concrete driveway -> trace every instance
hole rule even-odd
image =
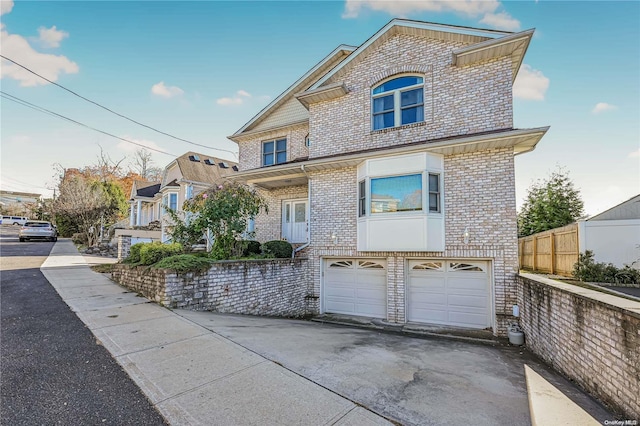
[[[239,344],[330,390],[391,420],[402,424],[431,425],[472,423],[478,425],[529,425],[530,421],[524,370],[524,363],[531,367],[597,419],[612,418],[601,406],[555,373],[551,372],[527,351],[515,347],[486,345],[439,338],[419,338],[345,326],[340,326],[303,321],[176,310],[175,313]]]

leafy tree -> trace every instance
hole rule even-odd
[[[186,212],[191,213],[187,226],[193,230],[193,235],[203,235],[207,229],[213,234],[214,240],[211,256],[217,259],[228,259],[242,254],[236,252],[244,248],[237,246],[236,241],[248,236],[246,231],[248,220],[254,218],[261,211],[268,211],[268,207],[265,201],[252,189],[246,186],[234,183],[229,183],[222,185],[216,186],[209,189],[184,203],[183,208]]]
[[[567,172],[558,167],[548,178],[534,182],[529,189],[521,211],[518,215],[518,235],[522,237],[563,226],[574,222],[584,215],[584,205],[579,192],[575,187]]]

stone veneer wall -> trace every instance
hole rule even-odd
[[[270,259],[250,261],[226,261],[216,262],[207,272],[179,274],[170,270],[161,270],[144,267],[130,267],[119,263],[114,269],[113,278],[122,285],[168,307],[229,313],[276,316],[299,317],[309,314],[307,305],[308,295],[307,288],[308,272],[306,259]]]
[[[127,235],[119,235],[118,238],[118,245],[117,260],[121,260],[129,256],[130,252],[131,242],[131,236]]]
[[[520,274],[518,278],[518,300],[521,316],[520,323],[525,332],[526,346],[533,352],[626,418],[631,419],[640,419],[640,303],[528,274]]]

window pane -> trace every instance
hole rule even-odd
[[[419,104],[423,104],[423,88],[407,91],[401,93],[401,105],[402,107]]]
[[[294,207],[294,222],[298,223],[305,222],[306,220],[306,205],[303,203],[296,203]]]
[[[429,191],[432,192],[439,192],[439,176],[435,174],[429,174]]]
[[[401,113],[401,124],[407,124],[420,122],[424,121],[424,111],[422,105],[412,108],[403,109]]]
[[[393,111],[388,113],[378,114],[374,116],[374,130],[392,127],[394,127],[394,115]]]
[[[286,151],[286,139],[276,140],[276,150],[279,151]]]
[[[274,154],[270,153],[272,154],[265,154],[264,157],[264,162],[263,160],[264,165],[270,165],[274,164]]]
[[[277,156],[276,164],[280,164],[286,162],[286,152],[279,152],[278,151]]]
[[[383,93],[384,92],[398,89],[399,88],[411,86],[417,84],[423,83],[423,78],[414,76],[404,76],[388,81],[377,87],[373,89],[373,94]]]
[[[366,215],[366,206],[365,202],[366,198],[365,187],[365,181],[361,181],[360,183],[359,181],[359,195],[358,193],[359,201],[359,208],[358,206],[359,216],[361,217]]]
[[[439,194],[437,193],[430,193],[429,196],[429,211],[434,212],[438,212],[439,210]]]
[[[383,178],[371,179],[371,213],[413,211],[422,210],[422,174]]]
[[[274,142],[272,141],[270,142],[265,142],[263,145],[263,153],[269,153],[273,152],[274,148]]]
[[[394,109],[394,96],[392,95],[382,97],[374,98],[373,105],[373,109],[374,113],[392,110]]]
[[[170,194],[169,197],[169,207],[173,210],[177,210],[177,194]]]
[[[288,223],[290,222],[290,210],[291,206],[290,204],[286,204],[285,207],[285,222]]]

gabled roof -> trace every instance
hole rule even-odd
[[[429,38],[447,41],[455,41],[467,44],[474,44],[511,35],[514,33],[502,31],[473,28],[402,19],[393,19],[375,34],[361,45],[345,60],[313,84],[309,89],[315,89],[327,83],[335,82],[350,69],[362,60],[370,51],[374,50],[394,35],[401,34],[417,35]]]
[[[640,193],[623,202],[587,219],[587,221],[598,220],[625,220],[640,219]]]
[[[190,151],[177,158],[170,163],[165,168],[163,176],[163,183],[167,176],[167,171],[175,165],[179,168],[180,174],[182,176],[179,180],[187,181],[193,183],[199,183],[209,185],[220,182],[227,176],[237,172],[237,163]],[[177,183],[175,180],[163,186],[170,186]]]
[[[161,182],[157,181],[134,180],[133,184],[132,184],[130,197],[131,199],[139,197],[153,198],[155,194],[159,191]]]
[[[307,102],[339,95],[344,91],[340,78],[349,70],[366,57],[370,51],[375,49],[394,35],[401,34],[415,35],[439,40],[460,42],[467,45],[452,52],[452,66],[464,66],[498,57],[510,57],[512,65],[512,78],[515,79],[533,34],[534,30],[529,30],[517,33],[502,31],[441,24],[403,19],[393,19],[375,34],[358,47],[342,45],[337,48],[305,74],[237,131],[228,138],[235,141],[241,136],[267,131],[308,121]],[[283,115],[267,125],[263,124],[270,118],[275,118],[278,114]],[[330,91],[322,90],[323,86],[332,86]]]
[[[234,138],[253,129],[263,120],[285,103],[293,98],[295,94],[303,91],[307,89],[319,78],[342,61],[357,48],[353,46],[340,45],[318,63],[257,114],[241,128],[228,138],[234,141]]]

